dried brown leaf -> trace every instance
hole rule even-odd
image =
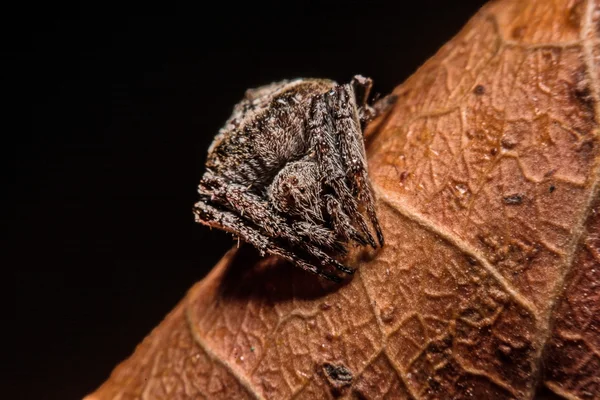
[[[270,259],[257,259],[251,250],[232,251],[189,294],[88,399],[270,398],[329,398],[342,395],[354,398],[531,398],[535,397],[600,398],[600,206],[599,183],[600,2],[568,0],[544,1],[505,0],[489,3],[443,48],[396,91],[398,102],[388,115],[372,124],[368,133],[370,173],[378,200],[378,212],[386,237],[386,246],[376,254],[353,254],[359,271],[348,284],[337,286]]]

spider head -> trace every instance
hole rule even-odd
[[[297,161],[286,164],[275,177],[268,190],[268,194],[271,201],[277,210],[283,213],[301,216],[308,220],[322,220],[321,205],[321,187],[318,168],[315,163],[306,161]]]

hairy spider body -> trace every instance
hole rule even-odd
[[[206,169],[199,186],[200,201],[193,206],[197,222],[229,231],[257,248],[260,252],[277,255],[304,269],[338,282],[340,277],[328,271],[332,268],[350,274],[354,271],[336,260],[334,256],[346,254],[349,243],[377,246],[369,227],[369,222],[381,246],[384,240],[377,218],[368,176],[362,128],[378,112],[366,103],[372,83],[367,77],[355,76],[350,84],[338,85],[334,81],[318,79],[300,79],[275,83],[247,91],[243,100],[234,107],[234,111],[209,148]]]

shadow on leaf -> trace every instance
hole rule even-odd
[[[239,249],[232,250],[233,254],[231,259],[227,266],[220,284],[220,292],[223,297],[244,298],[254,297],[265,298],[274,303],[294,298],[308,300],[316,299],[338,290],[352,281],[351,275],[347,277],[340,283],[335,283],[324,279],[312,273],[300,269],[290,263],[275,256],[261,257],[256,249],[243,243]]]

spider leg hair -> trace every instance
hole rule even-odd
[[[363,246],[368,244],[364,237],[353,227],[350,218],[347,216],[338,200],[328,194],[324,196],[328,213],[331,217],[333,226],[335,230],[338,234],[346,239],[350,239],[354,240]]]
[[[334,117],[334,130],[339,140],[342,157],[345,164],[346,177],[351,183],[361,203],[365,204],[368,217],[376,233],[380,246],[384,245],[384,238],[376,215],[373,196],[369,181],[364,143],[358,112],[356,105],[351,99],[355,97],[353,86],[349,84],[335,87],[333,91],[328,94],[328,104]]]
[[[248,220],[256,225],[265,232],[267,236],[285,239],[295,246],[303,246],[302,237],[321,246],[333,249],[339,250],[340,246],[333,232],[313,224],[309,227],[304,227],[307,223],[295,229],[270,206],[270,204],[257,195],[248,191],[243,185],[228,183],[221,177],[205,177],[200,181],[199,190],[200,195],[210,196],[211,201],[215,202],[241,215],[241,217]]]
[[[236,235],[246,242],[257,248],[262,256],[266,253],[278,256],[299,266],[306,271],[313,273],[338,283],[342,280],[337,276],[325,273],[316,266],[302,259],[278,245],[271,239],[261,233],[257,230],[249,226],[241,219],[232,212],[220,210],[200,200],[194,207],[194,211],[197,222],[213,227],[225,230]]]
[[[307,129],[311,138],[311,148],[314,152],[324,180],[324,184],[331,188],[344,206],[346,214],[352,218],[352,220],[357,222],[364,237],[359,242],[368,242],[372,247],[376,247],[375,242],[370,232],[364,219],[358,211],[358,205],[346,183],[346,173],[339,152],[336,145],[333,121],[325,100],[325,96],[318,96],[314,98],[311,106]]]
[[[274,211],[270,208],[269,204],[256,195],[247,191],[243,186],[235,184],[227,184],[224,179],[216,177],[206,177],[201,180],[199,192],[214,202],[228,208],[234,212],[239,213],[242,217],[264,230],[268,237],[277,237],[288,241],[294,246],[299,246],[318,259],[322,265],[330,265],[343,272],[350,274],[354,272],[319,249],[318,245],[328,247],[342,253],[346,252],[333,233],[325,228],[306,222],[297,223],[292,227]]]
[[[359,75],[355,75],[352,79],[350,83],[354,91],[357,109],[361,128],[364,128],[367,124],[369,122],[377,116],[377,110],[367,103],[370,95],[373,84],[372,79]]]

